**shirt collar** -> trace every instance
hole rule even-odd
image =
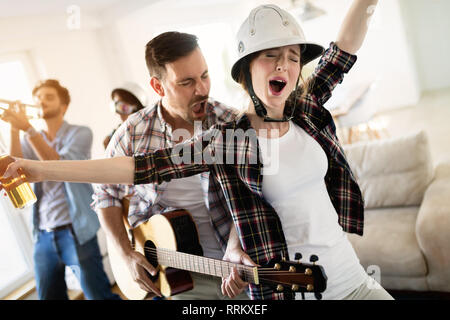
[[[157,111],[157,116],[162,125],[164,126],[168,125],[164,119],[162,115],[162,100],[159,100],[157,103],[156,109]]]
[[[69,125],[64,119],[62,123],[62,124],[58,130],[54,139],[52,142],[59,140],[65,133],[69,127]],[[44,132],[44,130],[41,130],[41,132],[44,138],[49,142],[50,142],[47,136]]]

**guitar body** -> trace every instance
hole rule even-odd
[[[193,288],[193,282],[189,272],[184,270],[176,269],[159,264],[156,255],[156,248],[161,248],[198,255],[202,255],[202,249],[199,243],[197,229],[189,213],[184,210],[177,210],[161,214],[154,215],[146,222],[133,229],[130,229],[131,237],[131,241],[137,251],[144,255],[153,266],[158,269],[158,273],[155,277],[151,277],[153,281],[160,290],[163,296],[168,297],[187,291]],[[118,286],[122,292],[128,299],[135,300],[140,300],[148,298],[149,293],[141,289],[139,286],[132,278],[127,265],[115,249],[114,246],[107,241],[112,270]]]
[[[220,277],[228,277],[236,267],[243,281],[258,285],[263,284],[272,288],[278,292],[314,292],[317,299],[321,299],[320,293],[326,290],[327,278],[322,266],[315,264],[319,257],[311,255],[310,260],[313,264],[281,259],[274,260],[262,267],[247,266],[226,261],[204,257],[199,241],[197,228],[190,214],[185,210],[177,210],[154,215],[146,222],[133,229],[128,225],[127,216],[129,202],[125,198],[123,202],[124,207],[123,214],[124,222],[129,232],[131,242],[134,249],[144,255],[147,259],[158,271],[156,276],[148,275],[166,298],[193,289],[193,282],[189,271]],[[111,265],[117,284],[125,296],[131,300],[141,300],[155,296],[143,290],[139,286],[133,279],[127,265],[107,237],[107,242]]]

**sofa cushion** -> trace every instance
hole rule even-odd
[[[426,276],[427,272],[427,265],[418,243],[415,232],[415,225],[419,207],[411,206],[413,207],[372,209],[365,211],[365,226],[363,237],[353,234],[348,234],[348,238],[352,244],[362,265],[367,268],[370,264],[379,266],[381,273],[381,278],[385,275],[411,277]]]
[[[359,143],[343,146],[346,156],[363,194],[366,208],[372,208],[400,206],[420,205],[425,191],[432,178],[433,171],[428,139],[424,132],[419,132],[405,136]]]

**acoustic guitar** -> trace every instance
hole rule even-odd
[[[143,254],[147,259],[158,271],[156,276],[149,276],[159,289],[165,298],[193,289],[193,282],[189,271],[220,277],[227,277],[235,267],[244,281],[255,284],[263,284],[271,287],[278,292],[314,292],[317,299],[321,299],[321,294],[326,288],[327,278],[322,266],[316,264],[317,257],[312,256],[311,264],[285,260],[273,261],[263,267],[256,267],[248,266],[202,256],[202,249],[199,243],[197,229],[191,216],[186,210],[176,210],[153,216],[146,222],[133,229],[129,227],[128,223],[125,219],[129,232],[130,239],[135,250]],[[138,300],[147,299],[155,295],[142,290],[132,278],[126,263],[119,254],[111,243],[107,239],[107,244],[113,273],[117,284],[124,295],[131,300]],[[124,202],[124,219],[128,210],[128,203]],[[297,253],[296,259],[300,258]]]

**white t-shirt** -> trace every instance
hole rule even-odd
[[[281,221],[288,248],[289,257],[293,261],[296,251],[302,254],[304,262],[309,262],[309,258],[313,253],[319,257],[318,264],[322,265],[328,278],[327,288],[323,295],[323,299],[342,299],[363,283],[367,276],[357,257],[353,248],[342,228],[338,222],[338,216],[328,194],[324,180],[328,167],[327,157],[321,146],[300,127],[290,121],[288,133],[279,138],[266,139],[262,137],[258,137],[262,154],[263,167],[263,177],[262,190],[265,198],[277,212]],[[314,295],[306,292],[305,299],[314,299]]]
[[[197,228],[199,236],[199,241],[203,249],[204,256],[217,259],[222,259],[223,254],[218,241],[215,236],[214,229],[211,222],[210,216],[206,207],[201,184],[201,175],[195,175],[193,176],[174,180],[163,185],[164,191],[159,202],[162,206],[178,208],[187,210],[192,216]],[[182,208],[180,208],[180,204],[184,204]]]

